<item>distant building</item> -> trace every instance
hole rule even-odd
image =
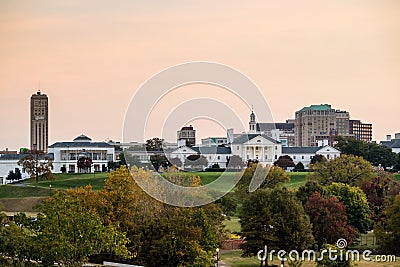
[[[186,126],[177,131],[177,142],[179,147],[182,146],[189,146],[187,147],[195,146],[196,144],[196,132],[192,126],[191,124],[190,126]]]
[[[363,123],[359,120],[349,120],[349,134],[354,135],[354,138],[361,141],[370,142],[372,141],[372,124],[367,123]]]
[[[201,139],[202,145],[203,146],[216,146],[220,145],[227,144],[228,139],[226,138],[228,137],[207,137],[209,138],[205,138]]]
[[[37,93],[31,96],[30,109],[30,118],[31,116],[30,125],[30,132],[31,150],[37,150],[47,152],[48,144],[48,99],[47,95],[43,94],[39,91]]]
[[[231,145],[231,149],[232,155],[236,155],[241,157],[245,161],[252,160],[256,160],[260,163],[264,165],[271,164],[281,155],[282,147],[280,142],[264,134],[258,133],[251,133],[247,134],[243,134],[234,139],[233,143]]]
[[[381,141],[380,144],[384,145],[393,150],[391,151],[397,154],[400,153],[400,133],[395,133],[395,136],[393,140],[391,136],[392,135],[387,135],[387,140],[385,141]]]
[[[17,154],[19,153],[16,151],[12,151],[7,149],[9,148],[4,149],[6,150],[0,151],[0,157],[2,155]]]
[[[283,147],[290,146],[295,146],[295,125],[294,120],[286,120],[286,122],[284,123],[257,123],[257,131],[265,134],[281,142]]]
[[[286,155],[290,156],[297,165],[300,161],[307,169],[309,164],[310,164],[313,157],[318,154],[323,155],[327,160],[334,159],[340,157],[341,153],[340,151],[328,145],[321,147],[314,146],[312,147],[282,147],[282,155]]]
[[[77,163],[81,157],[87,157],[91,159],[93,164],[90,170],[92,172],[107,171],[107,165],[109,161],[115,161],[115,147],[105,142],[92,142],[92,139],[84,135],[80,135],[71,142],[57,142],[51,145],[48,150],[49,154],[53,156],[53,163],[54,173],[60,173],[63,166],[67,172],[72,173],[80,172]]]
[[[211,146],[189,147],[184,146],[176,149],[167,155],[170,158],[179,158],[184,165],[184,163],[186,158],[191,155],[202,155],[207,159],[208,163],[207,167],[211,168],[214,164],[218,164],[220,168],[226,168],[228,160],[231,155],[231,147],[225,147]]]
[[[312,105],[308,107],[305,107],[295,113],[295,142],[296,146],[318,146],[318,142],[328,140],[329,145],[333,145],[335,136],[350,136],[349,131],[349,120],[350,116],[347,111],[336,110],[331,107],[331,105],[325,104],[320,105]]]
[[[7,179],[6,179],[10,171],[14,171],[14,173],[16,169],[19,169],[21,173],[22,179],[26,179],[30,177],[22,166],[18,165],[18,161],[23,158],[27,156],[26,154],[2,154],[4,155],[0,155],[0,185],[8,183]]]

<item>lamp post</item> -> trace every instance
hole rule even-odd
[[[264,224],[262,227],[262,228],[265,233],[266,236],[266,233],[270,230],[274,229],[273,225],[268,225],[268,226]],[[265,236],[264,243],[264,249],[265,249],[264,253],[268,254],[267,253],[267,249],[266,249],[267,245],[267,241]],[[265,266],[268,267],[268,255],[264,255],[265,259]],[[260,263],[260,267],[263,267],[263,261],[261,257]]]
[[[50,193],[50,198],[52,196],[51,191],[52,187],[50,183],[49,185]]]
[[[216,265],[214,266],[218,267],[219,265],[219,248],[216,248]]]

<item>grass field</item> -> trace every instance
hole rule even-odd
[[[233,267],[256,267],[260,266],[260,261],[255,257],[245,258],[241,257],[242,250],[235,250],[223,252],[221,256],[221,260],[229,264]],[[362,261],[356,263],[358,267],[372,267],[376,266],[381,267],[400,267],[400,258],[396,258],[396,262],[381,262],[369,261],[369,262],[361,260]],[[304,261],[302,267],[316,267],[315,262],[311,261],[312,262]],[[280,266],[280,262],[278,259],[274,259],[271,263],[269,260],[268,264],[270,265],[274,264]],[[373,255],[371,258],[374,259]],[[287,263],[284,265],[287,266]]]

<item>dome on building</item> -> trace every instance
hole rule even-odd
[[[92,140],[91,138],[87,137],[88,136],[82,134],[82,135],[79,136],[72,140],[75,142],[91,142]]]

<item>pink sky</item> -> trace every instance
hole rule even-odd
[[[351,117],[374,124],[374,139],[381,140],[388,134],[400,133],[400,119],[398,110],[400,95],[400,1],[362,1],[252,1],[248,3],[235,1],[21,1],[0,1],[0,126],[0,150],[6,148],[15,149],[29,146],[29,97],[37,91],[40,79],[42,91],[50,98],[49,143],[72,139],[83,132],[95,140],[113,139],[121,141],[124,115],[131,98],[139,86],[152,75],[167,67],[189,61],[213,61],[231,66],[241,71],[253,80],[265,94],[276,121],[293,118],[296,110],[311,104],[330,103],[335,108],[350,111]],[[221,134],[222,130],[200,122],[197,131],[200,137]],[[247,122],[249,110],[238,107],[240,116]],[[203,93],[210,89],[204,88]]]

